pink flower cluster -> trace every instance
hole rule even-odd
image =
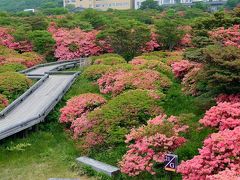
[[[138,70],[127,72],[120,70],[115,72],[111,72],[104,75],[96,82],[98,83],[100,90],[100,92],[104,94],[111,93],[114,95],[116,95],[120,93],[126,89],[140,89],[151,90],[155,90],[158,88],[158,84],[160,84],[160,87],[165,88],[169,87],[171,85],[170,84],[169,80],[164,77],[162,77],[160,73],[156,71],[145,69],[143,70]]]
[[[216,99],[217,104],[221,103],[222,102],[227,102],[236,103],[240,102],[240,94],[233,94],[229,95],[225,94],[220,94]]]
[[[69,100],[68,101],[65,107],[63,107],[60,111],[61,113],[60,118],[60,122],[62,123],[66,123],[75,121],[78,118],[87,113],[91,111],[102,104],[103,104],[107,101],[101,96],[96,94],[88,93],[87,94],[83,94],[79,96],[74,97]]]
[[[236,94],[238,95],[220,95],[217,99],[217,105],[212,107],[211,109],[206,112],[204,117],[199,121],[200,123],[206,126],[215,127],[219,128],[219,130],[232,129],[236,127],[240,126],[240,94]]]
[[[33,48],[30,42],[26,41],[15,42],[14,37],[8,33],[10,31],[6,28],[0,27],[0,45],[1,45],[5,46],[11,49],[19,50],[23,52],[28,52],[32,51]]]
[[[187,60],[180,60],[182,61],[177,61],[172,64],[171,67],[172,65],[172,70],[175,76],[176,77],[182,79],[193,67],[194,69],[195,63],[193,63]]]
[[[73,131],[73,135],[74,139],[84,136],[84,141],[87,143],[84,143],[85,148],[88,148],[101,143],[102,141],[103,143],[103,137],[93,132],[89,132],[88,130],[92,128],[97,123],[94,121],[89,121],[87,118],[88,113],[92,111],[100,106],[106,102],[106,100],[101,96],[96,94],[88,93],[75,97],[74,97],[67,102],[67,105],[60,110],[61,113],[60,120],[61,123],[71,123],[70,129]]]
[[[169,118],[163,114],[153,119],[148,121],[148,125],[145,125],[137,129],[132,129],[130,133],[126,137],[126,143],[131,143],[128,147],[129,149],[123,157],[122,161],[119,163],[121,171],[122,172],[131,176],[137,176],[142,172],[146,171],[152,174],[155,174],[153,167],[155,163],[163,163],[165,154],[173,151],[186,142],[185,138],[178,136],[178,132],[182,131],[186,131],[187,127],[180,127],[180,124],[178,122],[178,118],[173,116]],[[164,127],[166,123],[170,123],[174,127],[173,132],[170,136],[164,134]]]
[[[185,46],[191,46],[192,40],[192,36],[191,35],[187,33],[187,35],[186,33],[180,41],[180,45],[183,46],[187,47]]]
[[[195,78],[200,70],[202,69],[202,64],[188,61],[189,60],[183,60],[175,62],[170,66],[172,66],[172,70],[175,76],[176,77],[182,79],[183,89],[184,92],[191,95],[196,95],[198,94],[197,87],[197,83],[195,79]]]
[[[82,31],[81,29],[77,28],[68,30],[70,29],[61,28],[57,29],[53,23],[49,28],[48,30],[53,34],[53,38],[54,38],[56,42],[55,57],[59,59],[60,60],[67,60],[82,57],[87,57],[93,55],[98,55],[104,52],[104,51],[101,47],[96,44],[96,37],[98,33],[99,32],[95,30],[88,32]],[[108,52],[111,52],[110,48]]]
[[[157,39],[157,34],[153,33],[151,33],[151,40],[145,44],[147,45],[141,50],[144,52],[150,52],[155,50],[159,48],[161,45],[158,44]]]
[[[234,170],[227,169],[223,171],[222,171],[215,175],[211,175],[206,177],[206,180],[240,180],[240,170],[232,171]]]
[[[180,172],[183,176],[183,180],[201,180],[210,179],[210,178],[214,179],[214,175],[215,175],[225,170],[229,169],[239,174],[240,162],[240,127],[237,127],[233,130],[228,130],[220,131],[211,135],[210,137],[205,140],[203,148],[199,150],[200,154],[196,156],[192,159],[187,161],[183,161],[178,168],[178,172]]]
[[[14,63],[18,63],[22,64],[27,67],[31,67],[38,64],[42,63],[44,59],[43,58],[43,57],[38,54],[34,52],[27,52],[21,53],[21,54],[14,50],[8,48],[4,46],[0,46],[1,55],[0,56],[0,65],[3,64]]]
[[[0,94],[0,109],[3,108],[7,107],[9,103],[8,99],[3,95]]]
[[[235,46],[239,48],[240,48],[240,25],[233,25],[235,26],[226,29],[223,27],[221,27],[215,30],[209,32],[210,37],[215,41],[219,42],[224,45],[227,46],[232,45],[230,46]]]

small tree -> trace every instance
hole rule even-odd
[[[130,60],[141,53],[141,51],[146,44],[146,43],[150,41],[150,31],[148,27],[146,25],[133,20],[129,21],[119,21],[118,23],[114,24],[109,28],[102,32],[98,37],[99,40],[103,39],[107,41],[111,46],[115,52],[123,56],[126,60]]]
[[[158,3],[157,1],[151,0],[147,0],[143,2],[142,1],[140,9],[144,10],[145,9],[153,9],[160,10],[161,8]]]
[[[34,46],[34,50],[41,54],[43,54],[47,52],[49,52],[49,50],[53,50],[52,49],[55,44],[55,40],[54,40],[49,32],[42,30],[36,30],[38,31],[34,31],[29,34],[29,38],[33,44]]]
[[[164,19],[159,21],[156,24],[157,32],[158,36],[158,40],[157,38],[159,44],[163,44],[163,46],[165,49],[169,49],[171,52],[175,46],[179,43],[184,34],[184,31],[178,28],[179,22],[178,24],[175,20],[165,19]]]

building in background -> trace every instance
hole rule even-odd
[[[108,9],[126,10],[129,9],[139,9],[141,6],[142,2],[146,1],[144,0],[63,0],[64,2],[64,8],[68,5],[73,5],[77,8],[79,8],[83,10],[89,8],[91,8],[104,11]],[[225,4],[227,0],[156,0],[160,6],[169,6],[179,3],[183,5],[189,6],[193,6],[196,2],[201,2],[205,3],[209,5],[211,11],[215,11]]]
[[[64,0],[64,7],[66,7],[68,5],[73,5],[77,8],[86,8],[84,9],[91,8],[100,10],[115,9],[122,10],[133,9],[134,7],[134,5],[133,0]]]
[[[177,3],[188,6],[193,6],[195,4],[199,2],[205,3],[205,4],[209,5],[211,11],[215,11],[225,4],[228,1],[226,0],[154,0],[157,1],[160,6],[170,6],[175,4],[179,4]],[[141,6],[142,2],[146,1],[144,0],[134,0],[134,9],[139,9]]]

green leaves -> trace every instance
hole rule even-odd
[[[55,44],[55,40],[52,37],[50,33],[44,30],[36,30],[38,31],[33,31],[29,33],[29,39],[30,39],[34,46],[34,50],[41,54],[43,54],[47,52],[52,49]]]
[[[111,25],[108,29],[104,30],[99,37],[99,38],[104,37],[106,38],[108,43],[110,44],[114,51],[115,52],[121,55],[126,59],[129,60],[133,58],[134,56],[139,55],[142,49],[145,45],[150,39],[150,30],[147,26],[147,25],[141,23],[134,20],[124,21],[119,20],[119,22]]]

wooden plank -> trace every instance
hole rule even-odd
[[[109,165],[105,163],[92,159],[85,156],[81,156],[83,157],[80,157],[76,159],[77,161],[78,162],[91,167],[98,172],[101,172],[109,176],[113,176],[117,174],[118,172],[119,174],[119,168],[118,168],[114,166]]]

